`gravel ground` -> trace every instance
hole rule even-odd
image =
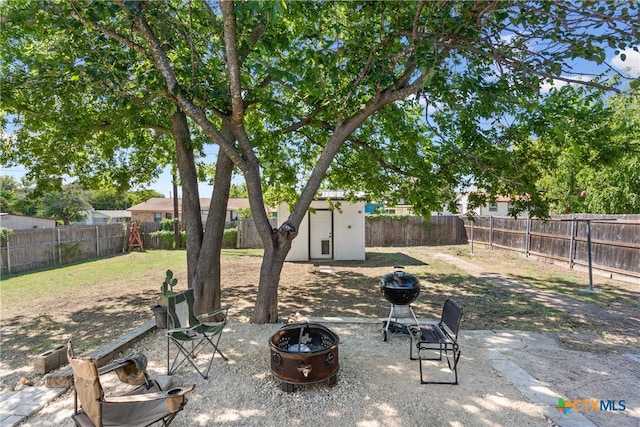
[[[335,387],[320,384],[297,387],[294,393],[283,392],[270,372],[268,339],[281,325],[276,324],[256,325],[230,322],[221,339],[221,350],[230,358],[227,363],[217,356],[208,380],[201,379],[191,367],[181,367],[174,378],[174,384],[197,383],[183,412],[173,422],[172,426],[349,426],[366,427],[445,426],[544,426],[559,425],[545,416],[544,411],[550,408],[528,400],[508,379],[504,372],[496,372],[486,356],[489,348],[505,353],[555,392],[571,384],[571,380],[562,379],[563,372],[580,382],[585,394],[578,395],[576,390],[562,393],[567,398],[595,398],[599,390],[610,398],[627,399],[629,410],[624,414],[597,414],[590,418],[596,425],[637,426],[640,419],[640,399],[637,394],[638,374],[636,362],[628,362],[628,370],[615,368],[621,359],[608,360],[588,353],[556,352],[549,361],[554,339],[541,333],[474,331],[461,331],[460,341],[462,352],[459,368],[460,384],[456,386],[446,385],[420,385],[417,361],[409,360],[408,338],[401,334],[392,334],[388,342],[381,341],[381,323],[324,323],[340,337],[339,352],[340,369]],[[68,392],[22,424],[27,427],[59,425],[72,427],[73,392]],[[161,331],[155,331],[133,347],[147,355],[149,363],[148,370],[153,375],[163,375],[166,371],[166,340]],[[451,376],[450,370],[439,371],[445,364],[429,366],[428,374]],[[608,371],[601,384],[589,380],[589,376],[601,377]],[[624,393],[624,389],[635,390],[636,396],[610,393]],[[623,378],[614,383],[617,374]],[[568,368],[567,360],[574,360]],[[587,359],[575,361],[585,355]],[[106,388],[114,383],[107,381]]]

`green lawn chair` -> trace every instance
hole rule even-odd
[[[220,351],[218,347],[222,333],[228,321],[228,314],[229,306],[196,317],[193,310],[194,304],[194,293],[192,288],[185,291],[168,296],[168,304],[169,328],[167,332],[167,367],[168,375],[172,375],[185,361],[189,362],[203,378],[207,380],[216,352],[227,362],[228,358]],[[199,367],[195,360],[198,355],[209,347],[212,352],[205,369]],[[174,344],[176,348],[176,353],[171,362],[171,348]],[[209,318],[222,319],[214,322],[207,322],[200,320]]]

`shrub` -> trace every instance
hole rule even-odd
[[[224,230],[224,232],[222,242],[222,247],[225,248],[236,248],[237,234],[237,228],[229,228]]]
[[[169,231],[173,232],[174,228],[174,220],[172,219],[164,219],[161,221],[161,225],[160,230],[163,231]]]
[[[159,249],[175,249],[175,235],[173,230],[169,231],[165,230],[161,230],[156,232],[151,233],[151,236],[158,238],[159,244]],[[180,242],[181,247],[186,247],[186,232],[181,230],[180,235]]]
[[[5,247],[10,236],[13,235],[13,230],[8,228],[2,227],[0,227],[0,246]]]

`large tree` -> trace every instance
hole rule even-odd
[[[640,91],[636,90],[604,97],[602,93],[581,87],[566,86],[558,90],[553,90],[542,101],[538,109],[520,120],[520,124],[536,134],[533,143],[538,154],[540,175],[537,186],[550,203],[553,213],[562,214],[576,213],[631,214],[640,213]]]
[[[72,1],[64,4],[43,4],[40,13],[48,16],[77,46],[83,41],[95,49],[90,56],[65,61],[86,72],[112,66],[141,70],[128,84],[145,89],[149,83],[221,150],[220,158],[237,167],[244,175],[254,219],[265,247],[253,322],[274,322],[278,318],[277,296],[280,271],[302,219],[323,183],[351,190],[364,189],[373,197],[403,198],[423,212],[441,204],[460,185],[473,185],[513,197],[533,212],[544,212],[544,203],[531,179],[535,170],[519,146],[529,144],[530,136],[514,130],[505,119],[535,106],[541,83],[553,79],[610,89],[600,79],[586,80],[571,66],[577,58],[602,65],[608,48],[624,49],[638,42],[638,3],[482,1],[328,2],[101,2]],[[217,246],[206,234],[198,247],[187,248],[189,262],[197,264],[193,284],[204,307],[218,304],[220,294],[203,279]],[[290,204],[291,214],[276,231],[271,228],[264,207],[265,194]],[[180,175],[193,166],[194,158],[177,159]],[[426,124],[418,119],[421,102],[428,104]],[[214,197],[227,197],[228,191],[214,191]]]
[[[7,175],[0,175],[0,211],[4,213],[27,215],[31,216],[36,215],[41,195],[32,183],[26,177],[22,177],[18,182],[13,176]]]
[[[70,15],[74,5],[64,2],[19,2],[3,3],[4,27],[2,33],[1,56],[2,125],[14,132],[3,134],[0,156],[3,164],[19,163],[28,170],[28,177],[33,178],[39,191],[59,191],[65,178],[77,177],[85,188],[111,188],[122,191],[141,186],[153,179],[168,165],[179,169],[182,194],[185,201],[182,220],[187,230],[188,269],[190,286],[196,273],[198,256],[206,232],[209,247],[215,247],[216,241],[221,240],[226,216],[226,200],[210,206],[206,231],[202,224],[199,203],[198,180],[204,178],[198,161],[207,138],[189,126],[187,118],[165,94],[161,80],[145,67],[118,42],[111,43],[99,33],[90,33],[94,38],[87,39],[82,25]],[[212,255],[207,248],[207,271],[201,274],[211,296],[211,301],[199,300],[201,304],[214,305],[214,296],[219,294],[219,250]],[[216,186],[218,195],[223,195],[230,182],[232,164],[224,155],[219,157]],[[104,63],[105,51],[109,52],[110,63]]]
[[[80,221],[84,219],[86,215],[86,211],[91,209],[91,206],[86,199],[80,187],[75,184],[66,186],[60,191],[54,191],[44,194],[41,200],[41,207],[39,212],[42,216],[55,218],[62,221],[66,225],[70,225],[74,222]]]

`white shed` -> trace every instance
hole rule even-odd
[[[291,249],[285,261],[333,260],[365,260],[365,221],[364,202],[353,203],[341,200],[339,208],[332,208],[326,198],[321,198],[313,201],[309,210],[301,222],[298,234],[292,243]],[[288,218],[289,212],[286,204],[281,204],[278,208],[278,227]],[[335,202],[339,199],[334,196],[331,200]]]

